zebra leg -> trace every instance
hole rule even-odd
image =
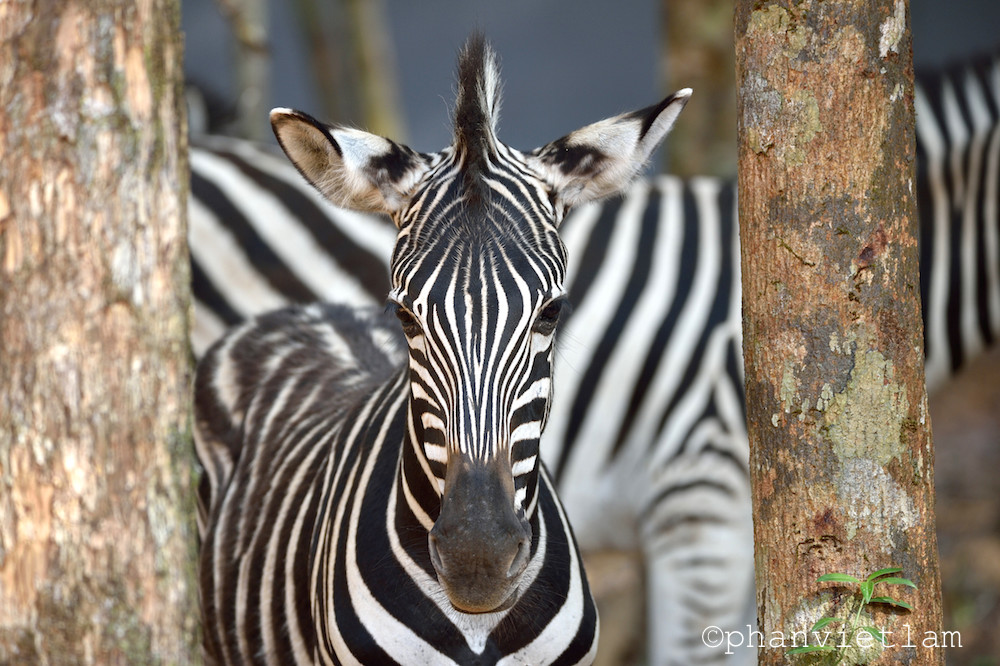
[[[706,439],[695,449],[671,459],[652,486],[659,489],[647,504],[640,522],[640,536],[646,564],[649,663],[659,666],[669,664],[752,664],[756,662],[756,650],[741,646],[727,651],[727,644],[718,645],[719,636],[747,637],[756,626],[753,567],[753,532],[750,511],[749,487],[742,464],[734,464],[725,441]],[[697,430],[687,444],[692,447],[698,439]]]

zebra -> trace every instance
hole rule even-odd
[[[948,377],[1000,338],[1000,53],[953,66],[932,76],[922,76],[915,91],[917,151],[917,189],[921,239],[921,289],[926,355],[925,368],[928,388],[940,386]]]
[[[623,198],[580,207],[569,213],[560,230],[569,255],[565,285],[573,308],[563,316],[558,343],[553,403],[542,444],[542,456],[551,471],[583,551],[613,547],[644,550],[648,581],[650,663],[691,663],[723,659],[725,655],[702,645],[701,632],[710,625],[737,631],[754,622],[747,444],[743,414],[739,255],[734,182],[727,179],[657,177],[636,182]],[[359,224],[354,213],[324,206],[294,181],[298,174],[254,145],[228,140],[213,140],[192,152],[192,240],[198,332],[193,339],[196,347],[259,310],[252,298],[281,304],[293,301],[328,300],[375,304],[388,288],[387,269],[379,257],[391,248],[392,228],[388,223]],[[937,387],[1000,334],[1000,295],[997,191],[1000,184],[1000,61],[995,57],[919,78],[916,93],[919,214],[921,241],[921,282],[928,387]],[[223,255],[238,264],[233,275],[219,270]],[[651,480],[643,465],[656,462],[663,475]],[[731,658],[752,663],[753,651],[745,649]]]
[[[686,88],[650,107],[595,123],[526,154],[502,144],[496,136],[499,89],[496,57],[481,35],[472,36],[460,54],[453,145],[436,154],[424,154],[359,130],[328,126],[301,112],[277,108],[270,114],[274,132],[292,163],[319,192],[341,207],[387,213],[398,230],[390,261],[389,307],[399,322],[390,326],[382,309],[315,304],[281,309],[252,318],[212,345],[198,365],[195,387],[195,443],[204,474],[200,489],[200,583],[206,656],[211,663],[512,664],[591,663],[599,634],[597,615],[569,523],[537,451],[551,402],[554,335],[566,300],[567,253],[557,231],[568,208],[617,193],[633,180],[671,127],[692,92]]]

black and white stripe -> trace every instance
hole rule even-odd
[[[289,304],[326,300],[361,305],[382,305],[389,288],[387,263],[395,238],[395,227],[386,219],[333,207],[305,182],[284,156],[252,143],[221,137],[201,137],[190,151],[191,179],[189,222],[195,314],[192,343],[199,358],[225,329],[260,313]]]
[[[328,200],[363,211],[386,213],[395,225],[388,296],[403,331],[387,323],[378,309],[316,304],[279,310],[239,325],[209,349],[199,366],[195,393],[197,450],[206,472],[200,489],[201,583],[206,656],[213,663],[511,664],[590,663],[596,649],[598,619],[568,521],[539,456],[539,440],[551,407],[553,340],[565,297],[567,254],[558,231],[565,209],[624,189],[668,131],[690,95],[686,90],[653,107],[589,126],[528,154],[513,150],[496,140],[497,75],[492,53],[480,38],[473,38],[461,56],[454,145],[429,156],[364,132],[327,126],[297,111],[274,110],[271,120],[280,143],[298,169]],[[316,239],[265,230],[250,217],[280,215],[275,196],[266,194],[223,211],[228,224],[239,214],[237,238],[253,239],[253,251],[272,258],[315,257]],[[269,299],[310,289],[302,279],[258,279],[259,293]],[[221,158],[213,183],[228,169],[265,176],[229,157]],[[211,192],[209,178],[195,189]],[[243,269],[253,260],[238,256]]]
[[[553,471],[582,549],[640,549],[646,564],[649,663],[700,663],[725,657],[702,644],[701,633],[712,624],[733,631],[753,622],[752,534],[742,376],[738,231],[733,186],[720,180],[661,177],[635,185],[624,199],[581,212],[565,225],[564,237],[570,252],[569,291],[575,310],[563,329],[557,354],[556,395],[542,453]]]
[[[553,474],[582,548],[642,548],[647,560],[651,657],[654,663],[689,663],[722,656],[701,646],[700,633],[707,625],[741,628],[752,615],[752,540],[743,414],[738,237],[733,183],[709,177],[687,181],[663,177],[635,184],[623,199],[576,208],[560,228],[568,257],[565,285],[573,309],[561,324],[554,383],[555,394],[541,451]],[[921,233],[921,282],[924,310],[928,384],[936,387],[1000,334],[1000,244],[998,230],[1000,66],[995,59],[921,79],[917,89],[918,193]],[[341,268],[346,246],[362,258],[390,251],[394,231],[390,223],[362,225],[340,209],[325,207],[318,214],[288,212],[274,216],[277,222],[321,230],[326,223],[340,234],[336,252],[315,240],[326,261]],[[327,281],[308,298],[364,303],[380,299],[388,285],[386,265],[377,259],[347,270],[354,282]],[[242,156],[216,149],[210,155],[228,161],[257,187],[252,149]],[[284,270],[304,281],[311,268],[308,260],[255,270],[279,283]],[[221,277],[216,289],[228,303],[238,299],[241,284]],[[233,308],[233,322],[259,310],[242,304]],[[380,230],[358,242],[346,235],[360,228]],[[285,189],[274,199],[292,207],[295,193]],[[295,177],[293,170],[279,163],[268,173]],[[341,288],[342,283],[368,286],[367,295]],[[290,291],[276,288],[288,302],[300,298]],[[196,298],[211,293],[195,285]],[[202,254],[208,262],[222,250]],[[192,234],[202,223],[193,216]]]
[[[914,98],[917,115],[918,187],[921,233],[921,283],[928,386],[936,386],[1000,337],[1000,143],[1000,56],[991,56],[963,66],[951,68],[935,76],[922,77]]]

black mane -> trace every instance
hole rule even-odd
[[[455,148],[463,157],[464,165],[473,173],[478,173],[490,155],[496,153],[496,140],[495,132],[500,103],[499,74],[495,55],[482,34],[477,32],[470,37],[460,53],[458,65],[458,92],[454,120]]]

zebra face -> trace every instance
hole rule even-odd
[[[564,299],[565,249],[556,230],[569,207],[621,192],[636,176],[672,126],[691,93],[685,89],[651,107],[598,122],[525,154],[498,141],[499,76],[493,52],[474,36],[460,56],[454,144],[436,154],[421,154],[387,139],[356,130],[328,126],[300,112],[283,109],[271,111],[272,126],[283,149],[302,174],[333,203],[351,209],[388,214],[399,229],[391,264],[392,289],[389,298],[409,343],[410,400],[408,438],[419,472],[403,470],[404,495],[427,530],[428,558],[449,601],[459,611],[477,613],[503,610],[515,602],[522,586],[530,584],[532,564],[542,549],[535,514],[536,491],[542,474],[537,453],[551,393],[553,335]],[[414,488],[427,487],[427,498]]]
[[[507,190],[492,193],[485,184],[465,177],[456,202],[436,189],[453,189],[453,182],[429,183],[415,206],[415,219],[404,218],[393,257],[391,298],[410,347],[411,435],[438,492],[440,511],[427,540],[431,563],[453,606],[465,612],[496,611],[511,605],[534,550],[531,523],[538,482],[539,440],[550,400],[553,339],[564,300],[565,250],[557,234],[550,206],[547,214],[533,218],[510,211],[525,209]],[[426,197],[441,203],[439,210],[430,210],[420,202]]]

